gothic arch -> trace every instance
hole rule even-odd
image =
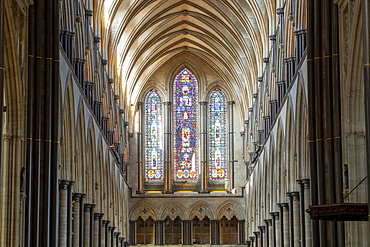
[[[75,131],[75,119],[74,111],[75,113],[74,98],[73,91],[71,83],[67,83],[67,85],[63,107],[62,114],[63,127],[62,130],[62,143],[61,147],[62,157],[62,166],[61,177],[65,179],[70,179],[71,181],[75,181],[76,177],[75,171],[73,169],[74,165],[75,147],[76,140]],[[73,78],[69,76],[69,82]]]
[[[199,218],[197,219],[202,219],[206,216],[211,220],[215,219],[214,215],[212,212],[212,206],[208,203],[205,201],[201,200],[194,203],[188,208],[192,209],[190,210],[188,219],[193,219],[195,216]]]
[[[232,200],[226,200],[219,205],[216,210],[217,214],[217,220],[221,220],[224,215],[229,221],[234,215],[238,220],[244,219],[245,216],[244,211],[241,207],[236,201]]]
[[[130,220],[136,221],[140,216],[143,220],[147,220],[150,216],[153,220],[157,220],[158,219],[157,214],[158,216],[158,211],[157,211],[155,206],[151,203],[148,201],[144,200],[139,202],[129,211]],[[162,218],[158,218],[164,220],[165,218],[166,217]]]
[[[170,203],[166,204],[160,208],[158,212],[159,218],[159,219],[164,220],[165,220],[167,216],[170,217],[171,220],[176,220],[174,219],[178,216],[183,220],[187,219],[186,216],[186,208],[181,203],[177,202],[168,202]]]

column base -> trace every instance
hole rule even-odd
[[[167,190],[163,191],[163,194],[173,194],[173,191],[171,190]]]
[[[207,194],[210,192],[207,190],[201,190],[197,192],[200,194]]]
[[[146,193],[142,190],[136,190],[136,194],[144,194]]]

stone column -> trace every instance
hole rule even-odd
[[[119,235],[122,233],[118,232],[114,232],[114,243],[113,247],[119,247],[120,240]]]
[[[59,183],[59,238],[58,245],[61,246],[67,246],[67,226],[68,218],[67,220],[68,202],[68,191],[69,181],[65,180],[60,180]]]
[[[250,245],[251,247],[255,247],[254,241],[255,243],[255,237],[253,236],[251,236],[249,237],[250,241]]]
[[[255,247],[259,247],[259,244],[260,232],[257,231],[255,232],[252,233],[255,235]]]
[[[311,247],[312,245],[312,227],[310,215],[307,212],[304,216],[305,226],[305,240],[304,240],[307,247]],[[310,204],[311,204],[310,199],[310,180],[308,179],[303,179],[301,180],[304,187],[304,195],[303,193],[304,199],[304,209],[307,209]]]
[[[239,241],[239,245],[243,245],[245,242],[245,220],[238,220],[238,233]]]
[[[72,205],[73,200],[72,197],[73,189],[75,182],[73,181],[69,181],[68,191],[67,202],[67,245],[68,247],[72,246],[72,218],[73,220],[72,211]]]
[[[162,220],[159,220],[155,221],[155,244],[158,245],[163,245],[164,243],[164,221]]]
[[[130,245],[136,245],[136,221],[130,220],[129,223],[129,232],[130,240],[129,238]]]
[[[72,240],[72,246],[77,247],[81,246],[80,245],[80,223],[81,225],[80,213],[81,203],[80,205],[82,194],[78,193],[73,193],[73,198],[72,196],[73,202],[73,216],[72,233],[73,231]]]
[[[108,227],[108,232],[107,243],[107,247],[114,247],[114,229],[115,231],[116,227],[110,227],[112,226]]]
[[[172,102],[164,102],[164,155],[164,193],[167,194],[172,194],[172,186],[171,181],[172,173],[171,164],[172,144],[171,140],[172,130],[172,112],[171,110]]]
[[[283,210],[283,231],[284,247],[290,247],[290,235],[289,218],[289,204],[287,203],[281,203],[281,206]]]
[[[94,242],[93,246],[95,247],[99,247],[101,246],[102,230],[102,218],[104,214],[98,213],[94,213]]]
[[[265,226],[258,226],[258,228],[260,231],[260,247],[264,247],[265,237],[266,237],[265,234]]]
[[[281,46],[284,44],[285,25],[284,24],[284,8],[282,7],[276,9],[276,12],[279,16],[279,24],[280,28],[279,26],[280,33],[279,37],[280,42],[279,42]]]
[[[182,227],[183,233],[183,245],[192,245],[192,221],[190,220],[184,220],[182,221],[183,225],[183,229]]]
[[[270,247],[271,244],[272,246],[272,219],[265,219],[264,221],[266,225],[265,228],[266,229],[265,232],[265,241],[266,239],[264,246],[266,247]]]
[[[207,108],[208,102],[199,102],[200,106],[200,127],[201,127],[199,136],[200,138],[200,152],[201,156],[200,165],[201,163],[200,171],[201,187],[199,193],[208,193],[207,189],[208,179],[208,166],[207,164],[208,156],[207,139],[208,141],[207,134],[208,131],[207,114],[208,113]]]
[[[293,233],[294,239],[294,246],[296,247],[300,247],[301,245],[300,232],[300,213],[299,196],[299,192],[297,191],[293,192],[291,192],[291,194],[293,201],[293,225],[294,235]]]
[[[104,247],[108,246],[107,243],[108,227],[108,223],[109,225],[110,221],[104,220],[102,220],[101,237],[101,246]]]
[[[90,204],[85,204],[84,207],[84,242],[83,246],[86,247],[90,247],[91,245],[91,212],[95,206],[96,205]]]
[[[247,247],[251,247],[252,245],[251,246],[252,243],[249,239],[247,242],[246,240],[246,245]]]
[[[219,245],[220,243],[220,221],[218,220],[211,220],[211,245]]]
[[[291,192],[287,192],[286,194],[288,198],[288,205],[289,211],[288,209],[289,221],[289,236],[290,242],[289,246],[292,247],[294,247],[294,227],[293,220],[294,222],[293,209],[293,200]]]
[[[280,225],[279,218],[279,212],[271,212],[270,214],[272,217],[272,224],[271,239],[270,243],[271,247],[277,247],[280,242],[280,239],[277,228],[278,229]]]
[[[138,188],[136,192],[138,194],[143,194],[143,182],[144,178],[143,169],[144,171],[143,164],[143,149],[142,145],[143,137],[142,133],[144,132],[145,133],[144,129],[145,125],[144,123],[145,121],[145,111],[143,102],[138,102],[139,127],[139,131],[137,134],[137,162],[138,182]]]
[[[276,35],[270,35],[269,38],[272,43],[272,51],[273,49],[272,54],[272,73],[276,72],[275,71],[276,65]]]

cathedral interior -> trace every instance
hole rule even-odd
[[[67,246],[121,247],[139,245],[180,245],[207,246],[212,245],[262,247],[313,247],[370,246],[369,222],[370,118],[370,2],[365,0],[0,0],[0,97],[3,110],[0,116],[2,140],[0,144],[0,246],[8,247]]]

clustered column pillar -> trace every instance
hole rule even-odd
[[[299,196],[299,192],[295,191],[296,192],[291,192],[291,194],[293,202],[293,227],[294,235],[293,233],[294,239],[294,245],[295,247],[299,247],[301,245],[300,232],[300,213]]]

